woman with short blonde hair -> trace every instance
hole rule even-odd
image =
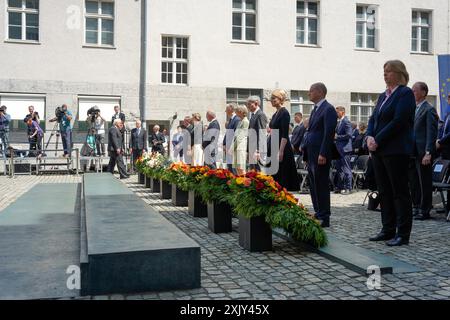
[[[409,75],[403,62],[395,59],[384,63],[384,78],[387,88],[385,92],[380,95],[375,110],[370,118],[366,135],[366,143],[370,152],[381,202],[382,220],[382,229],[379,234],[371,238],[370,241],[386,241],[387,246],[399,246],[408,244],[412,227],[412,203],[409,186],[408,175],[408,165],[413,152],[413,131],[416,106],[415,98],[412,90],[406,86],[409,81]]]
[[[236,109],[236,114],[241,120],[237,127],[232,147],[233,157],[233,166],[236,170],[238,175],[242,175],[246,173],[247,157],[247,147],[248,133],[249,121],[247,117],[248,113],[247,107],[243,105],[239,105]]]
[[[202,145],[203,139],[203,125],[201,121],[201,115],[198,113],[193,113],[192,116],[192,122],[194,126],[193,132],[194,134],[193,141],[192,164],[194,166],[203,166],[204,164],[204,157]]]

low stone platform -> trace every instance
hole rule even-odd
[[[78,212],[79,184],[57,183],[59,184],[38,184],[24,194],[0,213],[0,299],[38,299],[66,297],[74,297],[79,295],[79,290],[72,290],[67,287],[67,280],[70,275],[65,273],[70,266],[79,266],[79,219]]]
[[[82,294],[95,294],[128,293],[195,288],[200,287],[200,246],[144,202],[124,185],[108,172],[103,174],[85,174],[84,179],[84,199],[86,222],[87,252],[87,267],[81,269],[88,274],[82,274],[82,278],[88,280],[82,282]]]

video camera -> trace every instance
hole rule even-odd
[[[87,115],[88,117],[92,117],[91,118],[92,123],[99,114],[100,114],[100,110],[98,106],[94,106],[89,109],[88,108]]]
[[[65,114],[65,111],[61,108],[63,107],[57,107],[55,110],[55,115],[57,118],[59,122],[60,122],[62,118]]]

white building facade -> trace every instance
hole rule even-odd
[[[51,129],[48,122],[57,106],[66,103],[76,116],[75,129],[84,130],[83,122],[87,108],[95,104],[101,107],[107,121],[114,105],[119,105],[129,118],[140,117],[139,108],[145,105],[145,119],[149,125],[157,123],[167,126],[175,113],[181,118],[196,111],[203,115],[209,109],[215,110],[222,125],[225,121],[224,109],[227,102],[244,103],[249,94],[267,97],[274,88],[286,89],[290,98],[286,105],[291,113],[302,111],[307,117],[312,107],[306,95],[312,82],[324,82],[329,89],[328,99],[332,104],[345,106],[352,121],[367,122],[379,93],[384,90],[383,65],[389,59],[399,59],[406,63],[412,82],[423,81],[429,84],[431,101],[436,105],[439,88],[437,55],[450,53],[449,0],[324,0],[318,1],[272,0],[147,0],[144,12],[141,0],[0,0],[0,93],[0,103],[5,105],[16,120],[15,128],[19,131],[27,104],[34,104],[45,116],[47,130]],[[263,101],[263,109],[270,115],[273,111],[268,101]],[[143,20],[146,24],[146,38],[141,40]]]

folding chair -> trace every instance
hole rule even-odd
[[[369,155],[361,155],[363,156],[359,156],[356,160],[355,165],[352,171],[353,175],[353,189],[357,189],[357,185],[358,179],[363,179],[367,170],[368,163],[369,159]]]
[[[303,157],[301,156],[296,156],[296,164],[297,172],[300,176],[302,180],[300,187],[300,191],[301,193],[305,192],[304,187],[305,189],[305,184],[307,183],[308,175],[307,164],[303,162]]]
[[[450,160],[437,159],[433,164],[432,181],[433,179],[433,190],[439,192],[444,208],[445,212],[447,213],[447,221],[450,221],[450,211],[446,212],[447,203],[450,199],[445,200],[444,191],[450,191],[450,177],[449,172],[450,164]]]

